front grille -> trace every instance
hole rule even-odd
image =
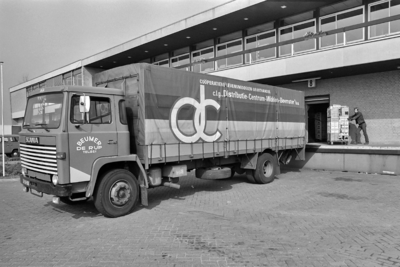
[[[21,165],[27,169],[47,174],[58,175],[56,153],[56,146],[46,146],[30,144],[24,144],[20,143],[20,151]]]

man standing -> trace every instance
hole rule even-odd
[[[357,144],[361,144],[360,139],[360,134],[362,129],[365,140],[365,145],[369,144],[369,140],[367,132],[367,126],[364,119],[362,114],[358,107],[354,108],[354,113],[356,113],[348,118],[349,121],[354,120],[355,120],[358,125],[356,137],[356,142]]]

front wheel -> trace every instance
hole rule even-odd
[[[94,196],[94,202],[96,209],[106,217],[113,218],[123,216],[130,213],[133,210],[137,203],[139,198],[139,188],[138,181],[130,171],[118,169],[110,171],[105,174],[100,181]]]

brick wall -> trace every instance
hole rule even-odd
[[[316,88],[308,88],[306,82],[286,84],[279,86],[304,91],[306,96],[330,95],[330,105],[335,104],[345,105],[350,107],[350,114],[353,114],[354,107],[359,107],[363,114],[367,124],[367,130],[369,137],[371,143],[377,143],[400,144],[400,71],[394,71],[352,76],[337,78],[316,80]],[[362,136],[362,142],[365,142]]]

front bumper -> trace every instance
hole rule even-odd
[[[24,186],[46,194],[58,196],[63,197],[70,196],[72,193],[72,185],[54,185],[50,182],[41,181],[36,179],[31,178],[20,175],[20,181]],[[28,181],[29,181],[29,187],[28,185],[23,183],[23,180]]]

